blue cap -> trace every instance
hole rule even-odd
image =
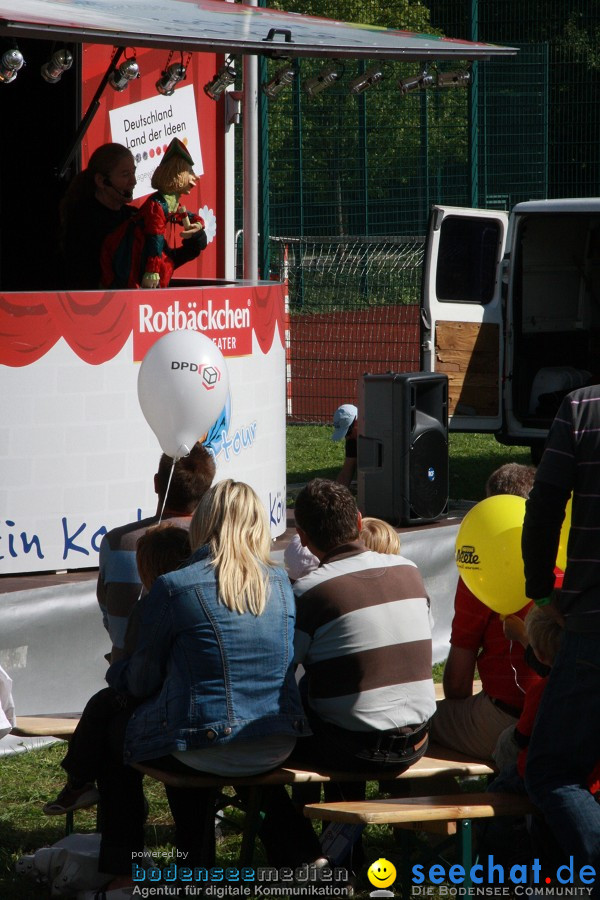
[[[332,441],[338,441],[346,436],[348,430],[357,418],[358,414],[358,408],[351,404],[343,404],[334,412],[333,422],[334,430],[332,437]]]

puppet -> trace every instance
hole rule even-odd
[[[183,142],[174,137],[150,181],[156,192],[149,196],[134,216],[105,239],[101,252],[102,286],[108,288],[155,288],[168,286],[174,269],[197,257],[207,244],[203,219],[189,212],[179,202],[181,196],[190,193],[196,184],[192,159]],[[182,245],[175,248],[166,238],[178,225],[184,227],[180,233]]]

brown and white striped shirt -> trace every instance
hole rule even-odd
[[[432,647],[429,602],[419,570],[414,563],[399,555],[374,553],[358,540],[336,548],[324,558],[318,568],[294,583],[297,604],[295,662],[304,665],[307,675],[310,707],[324,720],[351,731],[386,730],[425,723],[435,712],[435,697],[432,676]]]

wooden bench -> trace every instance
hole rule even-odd
[[[161,771],[139,764],[133,766],[145,775],[173,787],[193,789],[208,788],[215,790],[215,794],[226,787],[242,787],[249,788],[242,834],[239,862],[240,866],[251,866],[260,819],[262,788],[271,785],[286,785],[351,781],[357,782],[426,779],[441,775],[459,777],[489,776],[495,771],[485,763],[430,744],[427,754],[408,769],[401,772],[383,772],[363,773],[336,771],[324,769],[304,770],[284,766],[261,775],[238,778],[223,778],[204,775],[191,775]]]
[[[11,734],[24,737],[55,737],[61,739],[68,740],[72,735],[78,723],[79,719],[78,715],[67,717],[60,717],[40,715],[34,716],[16,716],[16,725],[12,728]]]
[[[308,804],[304,810],[306,816],[312,819],[357,825],[384,824],[409,831],[428,831],[456,836],[458,859],[465,872],[465,880],[462,886],[468,889],[471,885],[470,873],[473,862],[472,820],[500,816],[525,816],[535,812],[535,808],[526,796],[517,794],[490,793],[469,793],[446,795],[314,804]],[[411,896],[411,874],[409,845],[406,840],[402,846],[401,890],[404,897]]]
[[[16,717],[16,724],[11,731],[11,734],[22,737],[51,737],[69,741],[79,721],[79,715],[75,715],[63,717],[41,715]],[[66,837],[74,831],[73,810],[65,813],[65,831]]]

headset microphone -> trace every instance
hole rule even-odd
[[[132,191],[122,191],[118,189],[115,185],[113,185],[109,178],[105,176],[103,182],[106,186],[111,188],[121,197],[126,200],[132,200]]]

